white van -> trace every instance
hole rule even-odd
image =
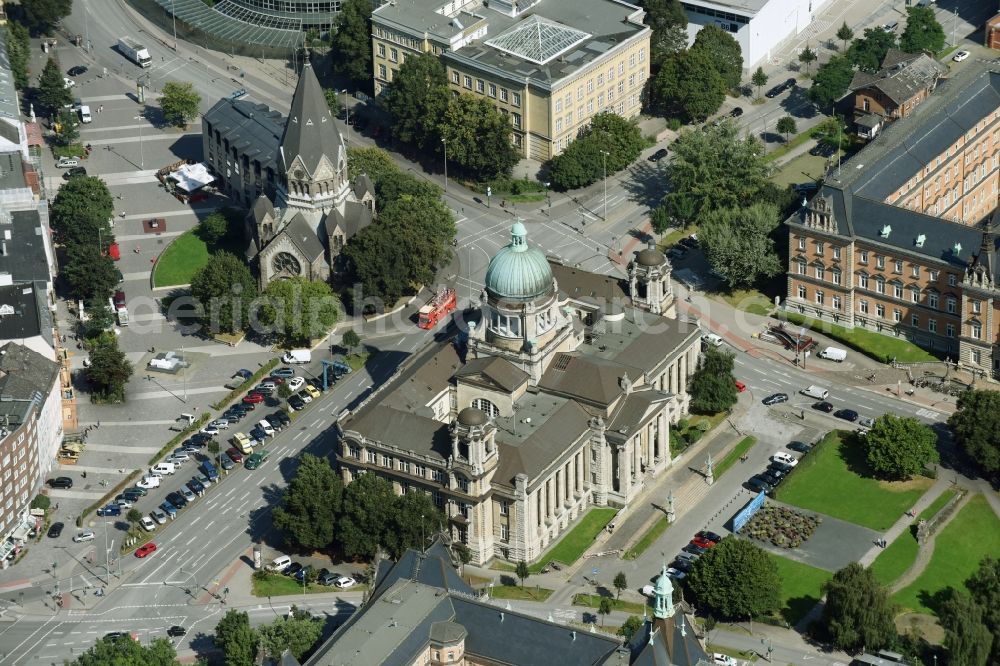
[[[161,476],[174,474],[176,468],[174,463],[166,462],[161,462],[150,468],[150,473],[152,474]]]
[[[275,430],[267,420],[260,420],[257,425],[267,435],[273,437],[275,434]]]
[[[723,339],[719,335],[712,333],[708,333],[703,335],[701,339],[705,347],[709,346],[716,347],[720,347],[723,343]]]
[[[829,395],[829,391],[816,385],[812,385],[800,392],[804,395],[819,400],[825,400]]]
[[[819,357],[837,362],[845,361],[847,354],[846,350],[833,347],[828,347],[819,352]]]
[[[88,123],[92,122],[92,117],[90,107],[86,105],[81,105],[79,108],[79,115],[82,123]]]
[[[278,557],[269,564],[267,568],[272,571],[276,572],[280,572],[287,568],[291,563],[291,559],[288,555],[283,555]]]
[[[60,157],[56,164],[56,168],[69,168],[79,166],[79,162],[78,158],[72,157]]]

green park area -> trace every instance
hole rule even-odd
[[[769,554],[770,559],[776,564],[781,582],[781,591],[780,596],[782,607],[780,611],[781,616],[789,625],[794,626],[821,600],[823,584],[832,577],[833,573],[773,554]]]
[[[263,597],[268,597],[301,594],[308,594],[330,592],[331,588],[315,582],[306,584],[291,577],[276,573],[258,572],[252,578],[252,592],[254,596]]]
[[[830,433],[809,453],[800,460],[796,468],[775,492],[775,499],[790,504],[880,531],[887,529],[908,510],[933,482],[921,476],[906,482],[893,483],[877,480],[868,467],[862,446],[853,434],[842,431],[835,431]]]
[[[553,560],[566,565],[573,564],[586,550],[594,541],[597,536],[617,514],[617,510],[612,508],[592,508],[557,544],[536,563],[529,568],[532,573],[536,573]]]
[[[242,213],[234,209],[223,209],[211,214],[198,226],[185,232],[172,241],[158,259],[154,271],[153,278],[154,288],[184,285],[189,284],[196,272],[208,264],[210,257],[220,251],[227,251],[240,257],[244,251],[241,224]]]
[[[982,495],[975,495],[937,535],[934,542],[934,552],[925,569],[917,579],[892,597],[892,601],[902,609],[929,612],[936,611],[937,594],[948,587],[964,588],[964,583],[979,566],[980,561],[987,556],[996,556],[1000,551],[1000,520]]]
[[[913,529],[905,531],[877,556],[870,568],[876,579],[882,584],[889,587],[912,566],[916,559],[918,551],[918,543]]]
[[[903,338],[897,338],[858,327],[850,329],[825,321],[821,321],[806,317],[797,313],[789,312],[784,314],[788,321],[797,325],[803,325],[821,332],[825,335],[881,362],[888,362],[895,358],[899,363],[933,362],[942,360]]]

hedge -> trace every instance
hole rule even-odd
[[[152,466],[169,453],[192,434],[199,430],[203,424],[207,422],[212,416],[207,413],[203,413],[191,424],[170,440],[156,453],[150,458],[148,464]]]
[[[273,358],[266,363],[246,381],[238,388],[233,390],[223,399],[211,405],[213,409],[218,410],[223,409],[226,405],[234,400],[241,395],[251,390],[256,383],[265,376],[269,375],[270,371],[278,364],[279,359]]]

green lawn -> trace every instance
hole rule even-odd
[[[597,535],[601,532],[617,513],[617,509],[609,508],[592,508],[578,523],[575,527],[562,537],[559,542],[538,561],[530,567],[531,573],[537,573],[549,562],[554,560],[567,565],[574,563],[593,542]]]
[[[917,516],[916,522],[923,520],[929,520],[934,516],[957,494],[957,490],[949,489],[944,492]]]
[[[744,438],[720,461],[716,464],[714,472],[716,478],[721,477],[732,465],[738,461],[740,457],[747,453],[757,441],[755,437],[749,436]]]
[[[612,606],[613,610],[622,611],[641,616],[646,609],[646,605],[638,603],[619,600],[611,598]],[[597,594],[581,594],[573,595],[572,605],[582,606],[595,609],[599,608],[602,597]]]
[[[907,530],[899,536],[896,540],[880,553],[870,567],[875,577],[883,585],[890,586],[904,573],[911,567],[917,557],[918,545],[916,538],[911,530]]]
[[[669,526],[665,515],[654,523],[643,535],[630,550],[624,554],[623,559],[628,560],[635,560],[645,552],[667,529]]]
[[[727,304],[736,309],[763,316],[768,316],[774,309],[773,300],[769,298],[758,290],[753,289],[751,290],[737,290],[729,292],[714,293],[710,296]]]
[[[777,564],[781,586],[781,598],[782,608],[779,613],[792,627],[812,609],[821,597],[821,589],[823,584],[832,577],[832,573],[776,555],[768,554],[769,558]]]
[[[835,431],[826,436],[822,442],[800,460],[796,468],[776,491],[777,500],[877,530],[885,530],[910,508],[923,492],[932,484],[932,480],[921,477],[908,482],[899,489],[871,477],[860,445],[850,433]]]
[[[197,271],[208,263],[210,255],[206,243],[194,233],[194,230],[189,230],[175,239],[162,254],[157,262],[154,272],[154,287],[162,287],[189,284],[192,277]]]
[[[545,588],[530,586],[521,587],[516,585],[500,585],[492,587],[492,594],[493,598],[520,600],[538,601],[543,602],[552,594],[553,590]]]
[[[786,187],[792,184],[811,182],[815,181],[823,177],[826,162],[825,158],[806,153],[792,159],[782,166],[772,175],[770,180],[781,187]],[[768,156],[770,158],[773,153]]]
[[[824,321],[815,320],[794,312],[787,312],[783,315],[789,322],[817,329],[829,337],[882,362],[888,362],[893,358],[902,363],[941,361],[940,358],[904,339],[859,328],[849,329]]]
[[[893,596],[892,601],[902,608],[931,612],[936,610],[935,596],[947,587],[961,588],[968,577],[978,568],[980,561],[988,555],[1000,554],[1000,521],[983,496],[975,495],[962,509],[936,536],[932,558],[924,571],[914,582]]]
[[[280,574],[267,574],[262,578],[252,577],[252,595],[260,597],[267,597],[300,594],[332,592],[335,588],[314,583],[306,585],[304,590],[302,582],[298,581],[291,577]],[[352,590],[361,588],[355,586]]]

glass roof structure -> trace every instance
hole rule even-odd
[[[304,37],[303,32],[309,25],[303,26],[303,19],[286,14],[256,11],[229,0],[221,0],[212,7],[207,6],[203,0],[154,0],[169,14],[173,7],[177,18],[194,28],[225,41],[279,48],[290,48],[301,45]]]
[[[534,14],[495,37],[485,42],[488,46],[542,66],[592,36],[590,34]]]

